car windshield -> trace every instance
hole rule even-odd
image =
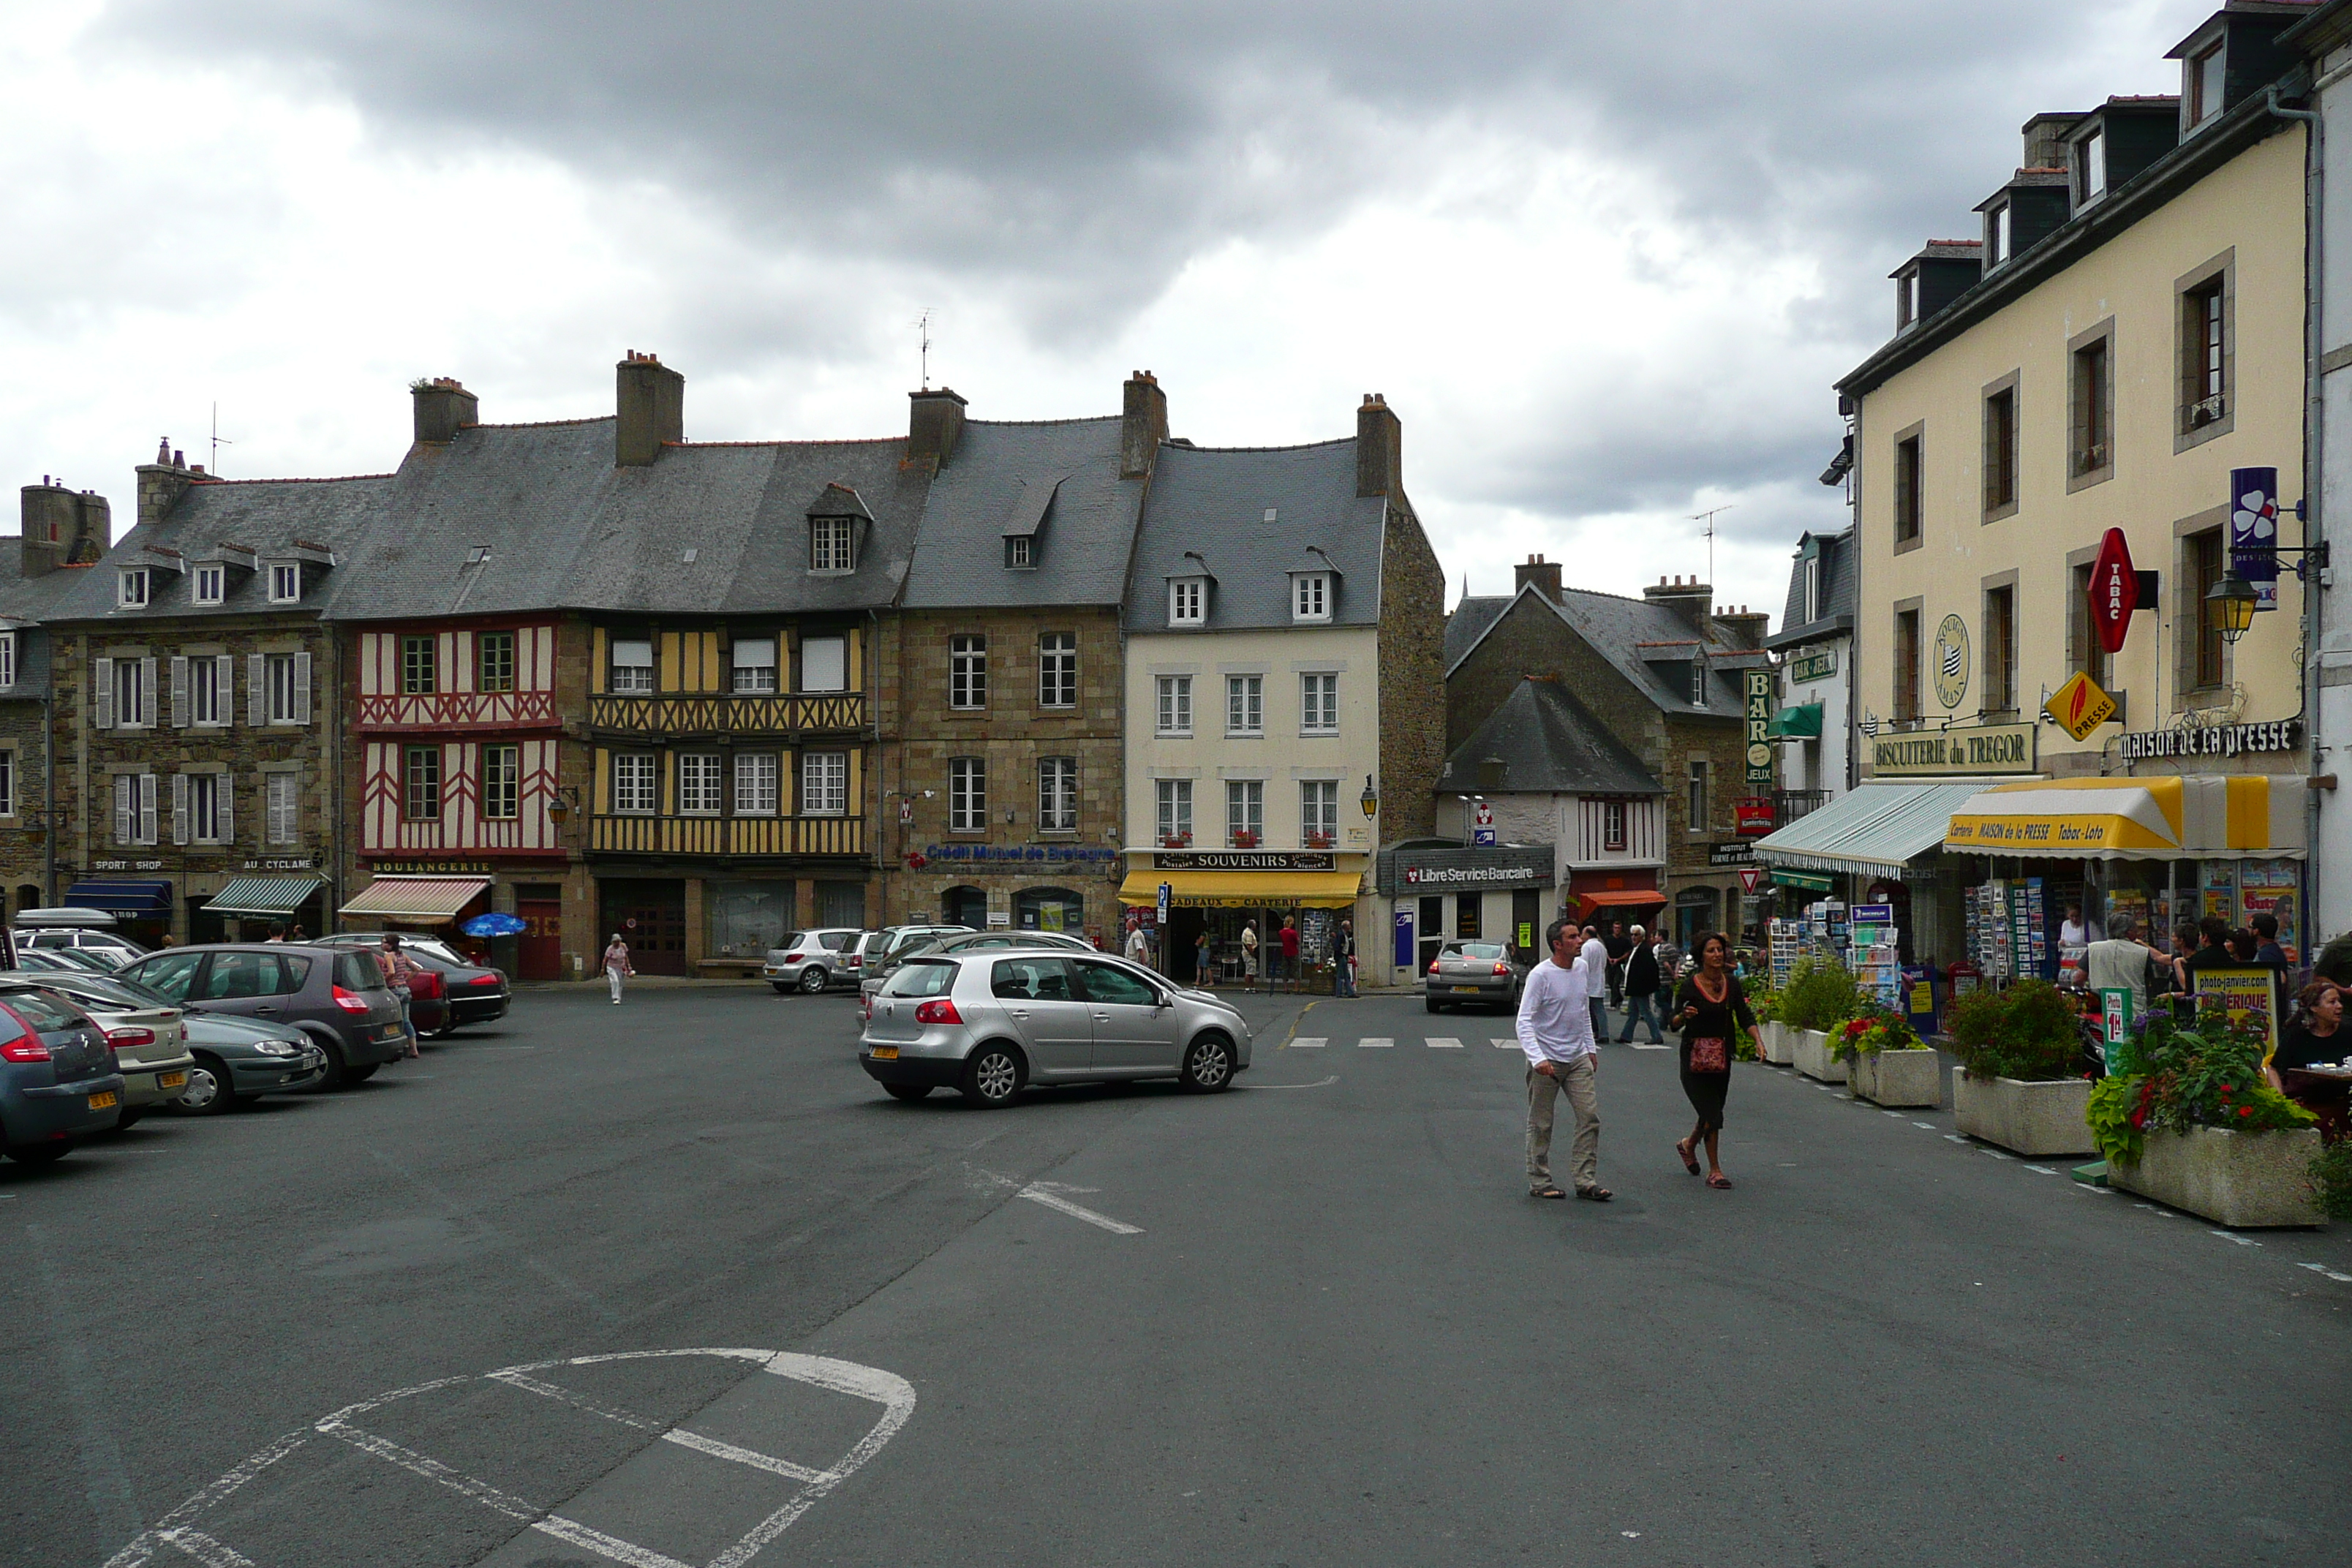
[[[0,995],[25,1022],[37,1032],[78,1028],[85,1026],[86,1018],[69,1004],[57,997],[32,991],[16,991]]]
[[[58,990],[86,1004],[111,1010],[176,1007],[176,1004],[143,984],[124,979],[82,974],[55,976]]]
[[[959,966],[944,960],[921,959],[903,963],[884,988],[883,994],[891,996],[926,997],[941,994],[950,989]]]
[[[68,947],[52,950],[61,967],[72,971],[89,973],[110,973],[126,954],[120,949]]]
[[[828,950],[838,952],[849,946],[861,933],[851,931],[835,931],[820,933],[821,944]]]
[[[1464,944],[1458,951],[1458,956],[1467,960],[1497,960],[1505,957],[1504,944],[1497,942],[1474,942]]]
[[[807,932],[795,931],[787,935],[778,945],[779,951],[790,951],[801,949],[808,940]]]

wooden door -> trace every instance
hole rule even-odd
[[[518,936],[517,977],[523,981],[553,981],[562,978],[562,926],[560,900],[517,900],[517,915],[527,922],[526,930]]]

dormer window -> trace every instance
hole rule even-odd
[[[2206,51],[2189,58],[2184,64],[2184,95],[2187,121],[2193,128],[2219,114],[2225,105],[2224,47],[2219,42]]]
[[[294,604],[300,602],[302,591],[301,571],[298,563],[275,563],[269,566],[269,602],[273,604]]]
[[[1821,603],[1820,595],[1822,559],[1817,555],[1807,556],[1803,563],[1801,625],[1809,625],[1819,618]]]
[[[814,572],[847,573],[855,569],[855,519],[848,517],[812,517],[810,569]]]
[[[1170,585],[1169,619],[1171,626],[1200,626],[1205,625],[1206,579],[1199,577],[1171,579]]]
[[[122,568],[118,574],[118,608],[141,609],[149,606],[151,595],[151,573],[147,567]]]
[[[193,602],[198,605],[220,605],[225,600],[225,567],[220,565],[200,565],[194,569]]]
[[[1293,617],[1296,622],[1327,622],[1331,618],[1329,574],[1320,573],[1297,574],[1293,579]]]
[[[2011,257],[2011,205],[2004,202],[1990,210],[1987,218],[1987,249],[1986,267],[1988,271],[2004,265]]]
[[[1916,268],[1897,278],[1897,331],[1902,331],[1915,322],[1919,317],[1921,272]]]
[[[1705,706],[1707,700],[1707,671],[1704,652],[1695,652],[1691,668],[1692,677],[1691,703],[1695,706]]]
[[[2078,201],[2085,205],[2105,195],[2107,184],[2105,133],[2103,129],[2095,129],[2076,143],[2076,174]]]
[[[1026,535],[1009,536],[1005,541],[1006,550],[1005,564],[1008,568],[1022,569],[1034,567],[1034,539]]]

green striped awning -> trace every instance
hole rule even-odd
[[[323,876],[299,876],[236,878],[206,901],[205,909],[212,912],[246,915],[289,916],[298,910],[325,882]]]

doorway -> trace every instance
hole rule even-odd
[[[941,917],[944,923],[964,926],[975,931],[988,930],[988,900],[984,889],[968,885],[949,888],[941,896]]]
[[[1511,930],[1507,936],[1523,961],[1532,961],[1541,940],[1540,924],[1541,919],[1539,892],[1532,889],[1522,889],[1512,892]]]
[[[562,977],[561,885],[518,885],[516,914],[527,923],[517,943],[517,975],[522,981],[554,981]]]
[[[619,931],[630,949],[632,966],[644,973],[685,976],[689,973],[686,953],[685,891],[683,879],[616,879],[601,881],[602,923],[606,932]]]
[[[1419,899],[1417,931],[1419,936],[1417,973],[1425,973],[1442,947],[1445,931],[1444,896],[1423,896]]]

